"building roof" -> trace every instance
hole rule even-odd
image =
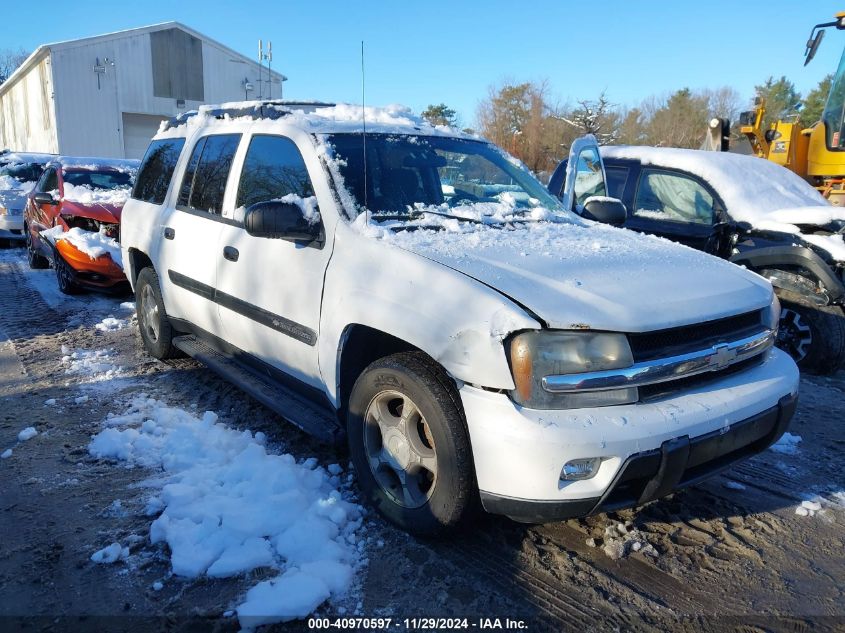
[[[223,44],[176,21],[168,21],[163,23],[123,30],[105,34],[63,41],[40,45],[9,77],[0,87],[0,96],[4,93],[32,68],[39,63],[53,50],[70,49],[95,42],[174,28],[178,28],[197,38],[207,42],[248,63],[257,64],[255,60],[240,53]],[[287,77],[275,71],[271,71],[270,75],[281,82],[286,81]]]

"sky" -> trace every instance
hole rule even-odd
[[[537,0],[519,3],[512,0],[399,2],[360,0],[356,3],[331,0],[289,1],[144,0],[133,4],[75,1],[69,11],[66,3],[5,2],[0,30],[0,49],[34,49],[37,45],[176,20],[251,57],[257,55],[257,39],[273,41],[273,69],[286,74],[285,98],[354,102],[361,101],[361,41],[365,42],[366,102],[371,105],[402,103],[419,112],[431,103],[444,103],[457,110],[464,125],[474,125],[477,105],[491,88],[504,82],[547,81],[552,100],[562,104],[597,98],[604,90],[611,103],[631,107],[652,95],[664,95],[683,87],[698,89],[732,86],[750,100],[756,86],[768,77],[786,75],[803,95],[837,67],[845,42],[845,32],[829,30],[813,63],[803,68],[803,50],[813,25],[832,20],[835,12],[845,10],[844,1],[743,0],[660,1],[656,0],[571,2]]]

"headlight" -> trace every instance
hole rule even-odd
[[[770,305],[764,312],[765,325],[774,332],[777,333],[778,329],[781,311],[781,306],[777,295],[773,293],[773,297]]]
[[[629,367],[633,365],[633,358],[626,336],[622,334],[560,331],[528,331],[515,336],[510,342],[510,358],[515,388],[511,395],[518,404],[534,409],[561,409],[593,407],[632,403],[638,400],[637,388],[626,388],[580,393],[557,394],[546,391],[542,385],[542,379],[548,375],[573,374]]]

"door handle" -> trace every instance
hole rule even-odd
[[[175,229],[169,227],[165,227],[164,230],[164,237],[169,240],[173,240],[175,237]]]
[[[225,246],[223,252],[224,258],[230,261],[234,262],[238,261],[239,255],[239,251],[235,248],[231,246]]]

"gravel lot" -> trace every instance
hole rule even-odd
[[[469,628],[483,628],[483,618],[521,620],[528,630],[693,630],[845,630],[845,431],[845,371],[832,378],[805,377],[802,381],[799,408],[790,432],[802,440],[783,452],[771,450],[702,485],[640,509],[541,526],[525,526],[487,515],[463,533],[440,542],[419,542],[385,524],[376,514],[368,513],[360,530],[362,563],[350,593],[323,605],[316,614],[329,617],[360,616],[393,618],[392,630],[405,630],[405,617],[467,617]],[[167,545],[149,543],[150,516],[144,514],[150,471],[90,457],[87,446],[109,415],[122,414],[140,392],[185,410],[213,411],[230,427],[266,433],[268,447],[301,459],[314,457],[321,466],[349,462],[345,455],[318,444],[192,360],[154,361],[141,350],[127,297],[61,296],[51,271],[29,271],[22,249],[3,249],[0,260],[0,451],[13,450],[0,464],[0,630],[235,631],[240,627],[232,612],[249,588],[277,572],[260,569],[234,578],[186,580],[172,574]],[[98,351],[116,371],[93,383],[91,374],[68,373],[70,351]],[[90,555],[114,541],[128,548],[129,556],[110,565],[92,563]],[[306,622],[272,625],[268,630],[304,630]],[[17,437],[28,426],[39,433],[24,442]],[[344,490],[345,498],[354,502],[354,487]]]

